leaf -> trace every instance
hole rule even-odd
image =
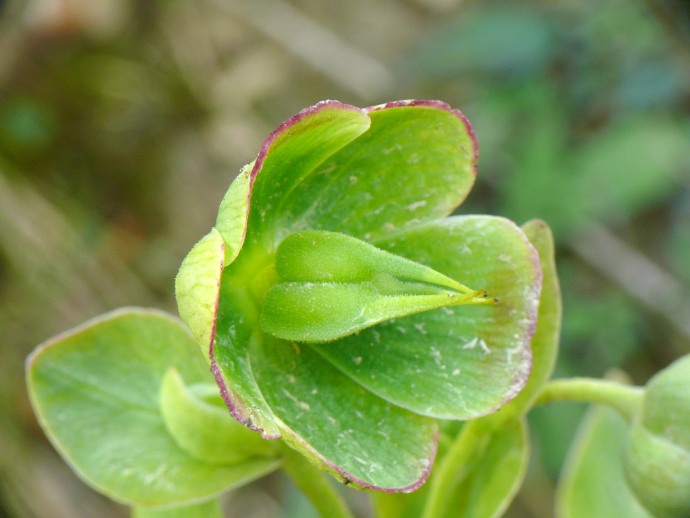
[[[623,446],[627,440],[628,426],[623,418],[610,409],[602,407],[592,407],[585,416],[578,430],[576,439],[573,443],[563,470],[557,493],[557,517],[562,518],[577,518],[584,516],[595,518],[608,518],[612,516],[620,516],[628,518],[653,518],[650,514],[639,504],[625,480],[623,468]]]
[[[492,412],[517,395],[527,380],[531,366],[530,341],[534,332],[541,282],[538,256],[520,229],[506,219],[486,216],[452,217],[421,226],[375,243],[382,248],[423,264],[471,286],[486,290],[499,303],[490,305],[470,305],[444,308],[386,322],[337,341],[313,346],[321,355],[359,384],[388,401],[419,414],[448,419],[470,419]]]
[[[131,308],[113,312],[91,321],[40,346],[28,359],[27,380],[32,404],[47,435],[60,454],[85,482],[114,500],[144,506],[180,504],[211,497],[232,487],[246,483],[275,469],[278,463],[275,459],[254,457],[234,464],[210,464],[197,459],[179,447],[167,430],[159,409],[159,390],[165,373],[172,367],[178,371],[185,385],[214,383],[207,367],[192,338],[180,322],[159,311]]]
[[[465,518],[491,518],[501,516],[510,504],[518,490],[526,472],[529,454],[527,426],[523,418],[505,424],[502,428],[492,432],[485,429],[483,425],[477,421],[468,422],[467,427],[475,427],[478,432],[486,435],[475,453],[471,458],[470,462],[460,467],[459,480],[451,491],[452,499],[443,516],[449,518],[461,515]],[[468,442],[467,447],[474,447]]]

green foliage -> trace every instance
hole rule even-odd
[[[467,424],[466,429],[473,429],[474,441],[465,440],[465,445],[473,450],[459,470],[456,485],[450,490],[450,500],[444,514],[434,516],[454,517],[460,514],[469,518],[485,518],[498,517],[503,515],[520,487],[527,468],[529,453],[528,430],[524,420],[519,418],[496,430],[485,429],[478,420]],[[462,433],[472,433],[466,430]]]
[[[623,464],[623,446],[628,436],[628,424],[612,410],[602,407],[597,407],[589,410],[580,424],[575,441],[572,444],[568,459],[561,476],[557,498],[557,517],[562,518],[576,518],[583,515],[593,518],[607,518],[613,515],[619,515],[632,518],[652,518],[650,514],[643,509],[628,486],[625,478]]]
[[[56,338],[38,348],[28,361],[27,381],[34,408],[48,436],[65,459],[86,482],[115,500],[140,506],[180,505],[210,498],[229,488],[251,481],[276,469],[279,463],[269,448],[257,448],[255,441],[243,439],[249,432],[225,415],[217,416],[217,408],[194,397],[188,390],[199,390],[212,385],[213,381],[193,340],[179,321],[156,310],[125,309],[108,314]],[[201,445],[209,449],[220,447],[219,455],[209,464],[210,452],[189,450],[183,437],[195,425],[200,432],[215,436],[214,445]],[[183,411],[185,405],[193,407],[187,418],[205,419],[187,423],[186,431],[175,425],[179,418],[170,413]],[[221,429],[209,431],[203,426],[212,422],[221,423]],[[235,439],[232,445],[223,449],[230,439],[226,434]]]
[[[136,507],[133,509],[132,518],[221,518],[223,515],[217,500],[185,506],[162,509],[155,509]]]

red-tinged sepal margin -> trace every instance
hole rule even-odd
[[[191,253],[209,260],[186,260],[178,278],[180,313],[210,352],[211,366],[233,417],[268,438],[283,437],[286,442],[340,479],[361,487],[404,492],[418,487],[428,475],[436,447],[436,426],[432,418],[469,419],[494,411],[517,394],[527,381],[531,364],[529,344],[536,325],[541,279],[539,257],[521,230],[507,220],[482,216],[447,218],[465,198],[475,180],[477,149],[472,129],[462,114],[437,101],[401,101],[362,110],[334,101],[324,101],[285,121],[264,143],[256,160],[242,171],[222,201],[214,237]],[[219,288],[194,293],[192,280],[199,278]],[[193,316],[203,304],[205,317]],[[198,273],[197,268],[210,268],[212,273]],[[320,243],[309,250],[309,239]]]

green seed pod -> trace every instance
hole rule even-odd
[[[490,304],[494,302],[483,290],[473,290],[426,266],[377,248],[365,242],[344,234],[324,231],[306,231],[290,235],[279,246],[276,259],[276,269],[280,282],[267,291],[261,316],[261,329],[274,336],[291,341],[324,342],[344,337],[384,321],[445,307],[463,304]]]
[[[632,488],[643,505],[660,518],[677,518],[690,516],[690,355],[686,355],[653,377],[647,385],[641,412],[631,431],[625,453],[626,475]]]

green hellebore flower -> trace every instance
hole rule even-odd
[[[652,377],[646,387],[640,415],[632,427],[625,451],[626,476],[632,488],[643,505],[659,518],[677,518],[690,516],[690,355],[686,355]]]
[[[267,138],[256,160],[243,169],[223,198],[215,227],[188,253],[175,283],[179,310],[205,353],[230,412],[238,420],[268,438],[280,438],[344,482],[360,487],[392,491],[413,491],[425,481],[434,460],[438,430],[436,419],[468,420],[492,412],[517,395],[527,381],[531,366],[530,341],[535,329],[541,285],[540,259],[521,229],[506,219],[489,216],[449,216],[468,194],[476,175],[477,143],[469,123],[461,113],[438,101],[401,101],[364,109],[326,100],[291,117]]]

